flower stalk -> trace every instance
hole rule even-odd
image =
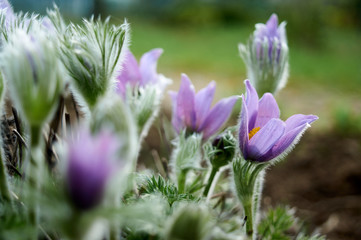
[[[257,219],[260,203],[263,180],[263,173],[265,169],[268,165],[267,163],[258,163],[249,161],[242,158],[236,158],[233,164],[234,182],[235,182],[236,194],[242,205],[244,212],[246,224],[246,231],[247,235],[251,238],[256,239],[257,235]]]
[[[185,192],[186,182],[186,178],[188,171],[187,169],[181,171],[180,172],[177,179],[178,181],[178,192],[181,194]]]
[[[203,195],[203,196],[207,196],[212,185],[212,184],[217,172],[219,171],[219,168],[212,166],[212,169],[208,179],[207,184],[204,190]]]
[[[31,188],[35,190],[35,194],[33,199],[31,199],[29,209],[29,220],[33,225],[36,230],[39,220],[39,208],[37,199],[40,192],[41,185],[42,183],[41,179],[42,175],[42,167],[44,163],[43,159],[42,150],[41,131],[41,127],[37,126],[38,125],[34,125],[30,127],[30,152],[28,155],[29,161],[29,167],[27,170],[28,178],[28,182]],[[37,229],[35,235],[37,236]]]

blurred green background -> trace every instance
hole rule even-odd
[[[172,89],[177,89],[179,85],[180,73],[187,73],[195,84],[197,89],[204,86],[211,80],[216,80],[218,86],[217,99],[233,94],[241,94],[243,90],[243,81],[246,77],[245,66],[238,53],[238,43],[246,43],[257,22],[266,22],[272,13],[277,13],[281,21],[287,21],[287,33],[290,51],[290,76],[287,87],[279,94],[283,118],[295,113],[312,113],[320,116],[320,120],[315,124],[315,128],[320,129],[335,127],[345,128],[339,131],[360,131],[361,120],[361,1],[357,0],[271,0],[267,1],[257,0],[114,0],[81,0],[65,1],[57,0],[56,3],[64,15],[72,21],[79,21],[83,17],[88,17],[92,15],[111,16],[115,23],[121,23],[126,17],[131,26],[131,49],[137,57],[153,48],[160,47],[164,49],[164,53],[159,62],[158,71],[175,80]],[[53,1],[10,0],[16,11],[32,11],[42,14],[53,5]]]

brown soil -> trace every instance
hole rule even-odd
[[[341,239],[345,240],[354,239],[361,239],[361,136],[341,136],[332,132],[324,133],[306,133],[297,148],[288,156],[287,161],[279,164],[268,171],[265,183],[263,206],[266,208],[271,205],[286,204],[297,209],[296,215],[307,222],[310,230],[314,230],[326,235],[328,239]]]

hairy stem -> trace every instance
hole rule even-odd
[[[180,171],[180,172],[178,176],[178,192],[181,194],[185,192],[186,176],[188,171],[187,170],[184,170]]]
[[[253,212],[252,199],[246,199],[248,200],[244,200],[243,207],[245,216],[246,226],[246,231],[247,235],[251,240],[254,231],[253,226]]]
[[[219,169],[220,168],[216,168],[212,166],[211,174],[210,175],[206,186],[204,190],[203,195],[204,196],[206,197],[208,194],[209,190],[211,186],[215,176]]]
[[[41,126],[30,126],[30,141],[31,139],[30,148],[30,152],[28,155],[29,164],[28,171],[28,178],[29,188],[28,190],[32,192],[34,190],[30,197],[29,208],[29,219],[34,228],[34,239],[38,239],[38,232],[39,212],[39,208],[37,199],[39,195],[41,184],[41,172],[42,164],[41,159],[42,161],[41,134]]]

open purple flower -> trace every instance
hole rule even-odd
[[[157,48],[145,53],[141,58],[139,64],[133,54],[129,50],[125,53],[125,57],[120,74],[117,77],[117,91],[120,95],[124,97],[126,92],[127,85],[129,85],[133,88],[137,86],[143,87],[149,84],[157,84],[164,85],[161,83],[162,75],[158,74],[156,70],[157,64],[158,59],[163,52],[163,49]]]
[[[201,89],[196,95],[193,85],[187,75],[182,74],[181,80],[181,85],[178,93],[174,92],[170,93],[172,98],[173,106],[173,113],[172,124],[174,128],[178,133],[184,129],[191,132],[203,133],[203,139],[207,139],[216,133],[223,125],[227,121],[238,98],[237,95],[220,100],[212,109],[211,106],[215,90],[215,82],[213,81],[205,88]]]
[[[311,123],[318,119],[318,117],[314,115],[307,115],[297,114],[290,117],[284,122],[279,119],[280,113],[277,103],[272,94],[267,93],[259,100],[257,92],[247,79],[245,82],[247,95],[245,100],[243,95],[242,98],[243,104],[240,118],[239,141],[239,145],[241,153],[244,159],[257,162],[265,162],[273,159],[277,159],[285,156],[294,146],[299,140],[301,136]]]
[[[74,206],[81,210],[87,210],[92,208],[99,204],[103,197],[106,185],[114,170],[119,167],[116,163],[116,152],[119,146],[116,138],[107,132],[103,132],[96,136],[92,136],[89,132],[82,130],[76,140],[69,142],[68,160],[66,184],[69,196]]]

